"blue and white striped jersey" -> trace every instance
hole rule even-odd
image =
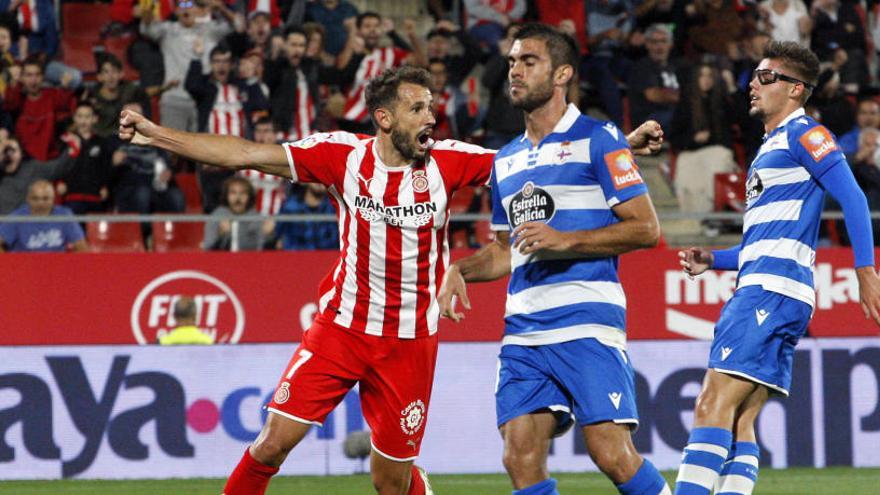
[[[618,222],[611,207],[647,192],[624,135],[613,123],[602,122],[580,114],[576,106],[571,105],[553,130],[534,148],[524,134],[497,152],[491,178],[493,230],[510,231],[527,221],[543,221],[559,231],[598,229]],[[607,345],[625,349],[625,317],[626,299],[617,274],[618,257],[595,258],[573,253],[552,253],[540,251],[526,256],[511,248],[511,271],[506,304],[504,344],[542,345],[569,341],[582,338],[595,338]]]
[[[845,158],[830,131],[798,109],[783,120],[779,126],[767,135],[750,167],[746,187],[746,209],[738,263],[739,269],[737,288],[753,285],[797,299],[813,306],[816,299],[812,272],[825,192],[817,179],[832,167],[842,162],[846,166]]]

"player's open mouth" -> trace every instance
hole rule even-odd
[[[419,144],[422,149],[427,149],[430,145],[430,138],[433,128],[429,127],[422,131],[417,135],[417,140]]]

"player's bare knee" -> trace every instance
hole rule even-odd
[[[698,422],[699,421],[711,418],[718,414],[721,405],[719,396],[712,390],[708,388],[704,388],[700,393],[696,400],[694,412],[695,418]]]
[[[612,444],[608,444],[601,448],[591,450],[590,453],[591,458],[598,468],[615,483],[622,483],[629,480],[633,476],[640,466],[642,462],[641,458],[637,453],[631,452],[622,446]]]
[[[288,442],[276,435],[262,435],[255,440],[251,447],[251,455],[258,461],[264,464],[272,466],[279,466],[284,460],[292,449],[294,444]]]
[[[371,472],[371,478],[375,491],[380,495],[406,495],[409,489],[410,481],[410,471],[407,470],[401,473],[392,473],[381,470],[376,470]]]

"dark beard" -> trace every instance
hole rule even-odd
[[[517,102],[515,102],[511,99],[512,106],[528,113],[531,112],[547,103],[553,97],[553,87],[551,79],[549,79],[544,83],[534,87],[534,89],[528,92],[522,99]]]
[[[421,150],[415,147],[410,136],[400,131],[396,127],[391,129],[391,139],[392,143],[404,159],[411,161],[415,161],[422,158],[421,154]]]
[[[750,117],[755,118],[763,122],[765,118],[764,112],[761,110],[757,108],[750,108],[748,113]]]

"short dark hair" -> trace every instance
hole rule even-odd
[[[766,46],[764,52],[764,58],[782,61],[783,66],[788,70],[793,72],[792,76],[796,77],[814,86],[816,86],[820,70],[818,57],[808,48],[796,42],[788,41],[771,41]],[[804,101],[809,97],[812,91],[810,87],[805,87],[805,93],[806,97]]]
[[[284,41],[292,34],[298,34],[302,35],[304,39],[308,40],[308,35],[303,27],[299,25],[291,25],[284,30]]]
[[[552,68],[554,70],[563,65],[570,65],[576,74],[578,70],[579,60],[579,50],[576,41],[570,36],[548,25],[536,23],[528,23],[523,25],[514,36],[513,40],[534,39],[540,39],[544,42],[550,55]]]
[[[389,107],[395,104],[398,97],[398,88],[403,83],[415,84],[426,88],[430,88],[430,74],[423,68],[406,65],[401,67],[387,69],[368,83],[365,90],[365,99],[371,118],[376,110],[381,107]]]
[[[209,56],[209,60],[213,59],[214,55],[224,55],[228,53],[231,54],[231,50],[227,44],[223,43],[219,43],[211,49]]]
[[[109,64],[117,70],[122,71],[124,67],[120,59],[116,55],[111,53],[103,52],[98,59],[98,70],[101,70],[105,64]]]
[[[364,19],[369,18],[376,18],[381,24],[382,18],[379,13],[371,11],[365,11],[357,16],[356,21],[356,28],[360,28]]]
[[[175,303],[173,309],[173,316],[177,319],[187,319],[196,317],[197,308],[194,299],[188,296],[181,296]]]
[[[41,58],[40,58],[39,54],[34,54],[28,56],[22,63],[22,70],[27,66],[35,66],[40,69],[41,73],[45,73],[45,65]]]
[[[254,128],[261,125],[265,125],[267,124],[273,126],[273,131],[274,129],[274,121],[267,115],[263,115],[258,118],[254,123]]]

